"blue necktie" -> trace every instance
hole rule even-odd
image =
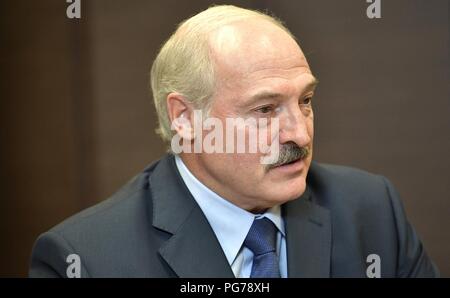
[[[252,251],[254,255],[252,268],[250,278],[279,278],[280,276],[278,257],[276,253],[276,246],[277,228],[268,218],[261,218],[259,219],[255,219],[244,242],[244,246],[245,246]]]

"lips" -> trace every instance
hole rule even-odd
[[[297,155],[293,155],[288,158],[282,158],[273,164],[272,165],[273,168],[289,164],[294,162],[301,158],[301,156]]]
[[[296,156],[291,156],[288,160],[284,161],[281,163],[277,163],[273,165],[273,168],[289,165],[294,163],[300,160],[302,160],[307,156],[301,155],[294,155]]]
[[[280,149],[278,157],[278,160],[274,163],[265,166],[267,172],[272,169],[285,169],[295,167],[299,167],[304,164],[303,160],[304,160],[308,157],[310,152],[308,147],[299,147],[295,142],[290,142],[283,145]]]
[[[289,161],[283,163],[275,167],[280,167],[293,164],[303,159],[302,157],[297,157],[299,158],[295,158]]]
[[[296,177],[302,172],[306,165],[305,160],[305,158],[297,158],[281,165],[274,167],[268,171],[271,171],[277,175],[293,175]]]

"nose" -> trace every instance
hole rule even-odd
[[[312,111],[308,114],[304,114],[299,106],[295,105],[294,107],[285,108],[280,115],[280,136],[280,144],[284,144],[290,142],[294,142],[301,147],[306,146],[311,143],[312,139],[313,121],[312,115]]]

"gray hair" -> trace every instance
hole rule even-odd
[[[166,100],[168,95],[173,92],[179,93],[196,108],[204,111],[208,108],[215,89],[214,65],[210,53],[211,49],[209,43],[210,33],[225,25],[238,21],[253,18],[257,18],[268,21],[281,28],[293,38],[295,38],[279,19],[258,11],[245,9],[230,5],[220,5],[211,7],[180,23],[176,30],[161,48],[151,68],[151,85],[154,102],[159,122],[158,134],[169,143],[174,133],[171,129],[171,125],[168,113]]]

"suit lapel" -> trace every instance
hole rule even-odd
[[[283,211],[286,227],[287,254],[288,268],[288,277],[330,277],[331,239],[331,224],[329,210],[322,207],[312,202],[312,195],[308,186],[306,191],[299,199],[286,203],[283,207]]]
[[[160,254],[176,273],[180,277],[189,277],[193,278],[204,277],[225,277],[232,278],[234,276],[221,247],[212,230],[201,212],[200,208],[195,208],[177,233],[166,242],[160,249]]]
[[[153,201],[153,209],[152,222],[154,227],[169,233],[173,235],[159,248],[160,255],[176,274],[180,277],[234,277],[232,270],[216,237],[205,216],[185,185],[176,167],[173,155],[166,155],[156,166],[149,180]]]

